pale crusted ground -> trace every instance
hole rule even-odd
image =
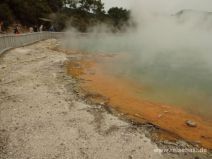
[[[110,114],[102,108],[84,104],[83,101],[77,100],[72,90],[75,82],[71,77],[67,76],[64,67],[64,63],[67,59],[67,55],[48,49],[55,46],[57,40],[48,40],[29,46],[15,49],[8,52],[0,59],[0,159],[92,159],[159,159],[165,157],[158,153],[153,152],[157,148],[156,144],[152,143],[149,138],[145,137],[143,130],[132,125]],[[178,156],[173,154],[165,158],[177,158]]]

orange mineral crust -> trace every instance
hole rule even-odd
[[[81,87],[85,90],[97,93],[107,97],[108,101],[108,105],[112,106],[117,110],[127,114],[132,117],[138,121],[142,121],[145,120],[167,131],[184,139],[189,142],[199,144],[208,149],[212,149],[212,126],[211,121],[205,119],[199,116],[191,114],[180,108],[175,106],[164,105],[163,103],[156,103],[153,101],[147,101],[143,100],[141,96],[139,96],[137,92],[142,92],[142,86],[141,86],[130,80],[121,78],[111,73],[105,69],[105,62],[96,62],[93,60],[82,60],[77,62],[76,66],[72,61],[69,66],[68,71],[71,75],[83,79],[87,82],[81,83]],[[186,124],[187,119],[196,122],[196,127],[191,127]],[[100,60],[106,60],[104,59],[100,58]],[[110,60],[108,57],[105,59]]]

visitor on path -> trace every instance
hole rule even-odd
[[[40,32],[44,31],[43,30],[43,25],[41,25],[39,29]]]
[[[34,32],[33,27],[30,27],[29,30],[30,33],[33,33]]]
[[[33,32],[38,32],[38,26],[36,24],[33,29],[35,31]]]
[[[16,26],[15,24],[14,30],[14,34],[19,34],[20,32],[19,33],[19,28],[18,23]]]
[[[55,29],[53,25],[51,25],[51,27],[49,29],[50,32],[55,32]]]

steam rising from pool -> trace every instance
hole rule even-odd
[[[206,117],[212,117],[212,111],[212,43],[212,12],[185,9],[182,1],[170,0],[172,1],[162,0],[158,0],[156,5],[152,0],[134,0],[132,3],[132,18],[137,24],[137,28],[129,28],[127,32],[114,34],[108,31],[108,28],[102,25],[92,29],[92,32],[85,35],[80,35],[72,30],[67,33],[66,39],[64,44],[71,49],[75,49],[88,52],[103,53],[122,53],[127,54],[129,58],[115,63],[109,68],[118,74],[132,79],[146,86],[146,90],[140,95],[146,99],[173,105],[181,106],[188,110]],[[210,1],[203,2],[199,0],[199,5],[203,5],[204,2],[210,6]],[[186,4],[192,3],[192,1],[185,1]]]

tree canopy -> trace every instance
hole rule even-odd
[[[52,19],[53,23],[58,27],[58,30],[62,30],[68,25],[75,27],[81,31],[86,31],[87,28],[93,25],[100,23],[110,22],[113,26],[121,28],[119,27],[129,20],[129,11],[125,9],[116,7],[112,8],[106,13],[105,8],[104,10],[104,5],[101,0],[1,0],[0,5],[0,20],[6,21],[11,24],[18,22],[24,25],[28,26],[35,25],[39,25],[40,21],[40,18],[48,18]]]
[[[109,9],[108,12],[109,17],[112,19],[113,23],[114,26],[116,27],[120,27],[129,20],[130,16],[130,11],[125,9],[116,7],[113,7]]]

